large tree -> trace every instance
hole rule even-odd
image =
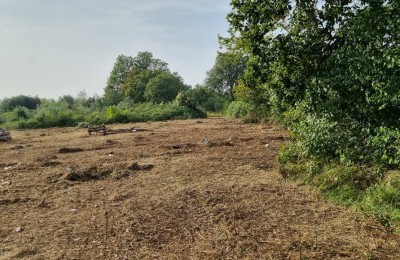
[[[136,57],[122,55],[118,56],[113,68],[108,79],[104,97],[102,102],[106,105],[114,105],[120,102],[126,97],[130,97],[135,103],[144,102],[145,100],[144,94],[147,83],[154,77],[163,72],[169,72],[168,64],[162,60],[154,58],[152,52],[139,52]]]
[[[246,67],[246,58],[239,52],[218,52],[214,65],[211,70],[207,72],[207,76],[204,84],[208,87],[215,90],[218,94],[227,95],[232,101],[234,98],[233,89],[243,75],[243,73]]]
[[[394,153],[384,149],[385,145],[372,136],[400,127],[400,4],[397,0],[231,0],[232,11],[228,14],[231,36],[227,41],[230,48],[238,49],[249,55],[249,62],[246,74],[246,84],[253,88],[261,88],[269,97],[269,101],[275,113],[291,121],[291,126],[306,146],[315,153],[337,155],[344,159],[350,152],[353,158],[363,158],[380,143],[385,153],[382,158]],[[355,152],[354,148],[364,152],[363,156]],[[302,119],[292,121],[293,117]],[[381,139],[393,140],[389,137]]]
[[[107,88],[118,89],[119,89],[126,79],[129,72],[133,69],[135,65],[135,61],[134,60],[131,56],[119,55],[117,58],[113,68],[108,79],[107,84]]]
[[[399,112],[400,91],[398,87],[400,76],[399,68],[400,62],[398,57],[400,38],[400,13],[398,1],[392,0],[385,1],[381,0],[328,0],[324,1],[310,0],[305,1],[275,0],[231,0],[233,10],[228,16],[231,35],[230,43],[250,55],[250,68],[247,73],[249,82],[262,81],[268,88],[273,102],[281,111],[293,106],[303,100],[309,100],[310,109],[319,109],[327,104],[336,106],[361,118],[370,119],[383,117],[387,119],[388,109]]]

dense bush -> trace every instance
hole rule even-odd
[[[200,108],[208,112],[220,112],[222,111],[224,107],[224,103],[228,101],[228,97],[226,95],[222,95],[216,92],[215,90],[208,87],[198,85],[186,91],[185,93],[187,97],[188,98],[192,100],[195,106]]]
[[[129,108],[122,108],[118,106],[112,106],[106,109],[105,113],[103,113],[98,111],[94,112],[86,118],[89,123],[98,124],[133,122],[161,121],[166,120],[179,119],[200,118],[204,118],[208,115],[204,112],[195,108],[191,108],[177,104],[177,103],[172,102],[170,103],[157,104],[147,103],[141,103]]]
[[[19,108],[14,111],[0,114],[0,119],[4,127],[9,128],[43,128],[54,127],[75,126],[80,122],[87,122],[91,124],[107,124],[116,123],[137,122],[156,121],[176,119],[203,118],[208,117],[205,112],[194,107],[183,106],[176,102],[157,104],[147,103],[143,103],[132,105],[129,100],[125,100],[117,106],[112,106],[101,109],[83,107],[79,106],[71,107],[65,102],[58,103],[53,101],[44,103],[35,111],[24,110],[23,108]]]
[[[251,105],[250,104],[243,101],[232,101],[228,106],[225,112],[227,116],[235,118],[242,118],[246,116],[250,113],[251,107]]]

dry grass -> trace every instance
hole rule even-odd
[[[231,120],[219,119],[175,121],[134,125],[147,130],[106,136],[96,135],[89,136],[85,130],[72,128],[22,131],[13,132],[13,142],[0,144],[0,259],[256,259],[400,259],[400,242],[398,236],[388,233],[375,222],[358,213],[322,202],[314,191],[285,182],[277,172],[275,162],[276,153],[285,133],[274,125],[244,125]],[[22,232],[16,232],[16,227],[22,227]],[[133,125],[112,127],[129,128]]]

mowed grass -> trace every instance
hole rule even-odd
[[[384,230],[378,222],[358,212],[326,203],[319,194],[308,187],[287,182],[279,173],[275,158],[279,148],[287,133],[273,124],[242,124],[237,121],[220,118],[158,122],[107,126],[113,129],[127,129],[134,127],[143,131],[105,135],[88,135],[84,128],[59,128],[12,131],[13,141],[0,145],[0,209],[0,259],[236,259],[313,259],[367,258],[387,259],[400,257],[399,237]]]

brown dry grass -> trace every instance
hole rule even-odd
[[[285,182],[277,172],[275,161],[276,152],[286,133],[273,125],[244,125],[234,121],[222,119],[209,119],[139,124],[134,126],[152,130],[103,136],[99,135],[88,136],[85,130],[72,128],[22,131],[13,132],[13,142],[0,144],[0,259],[228,259],[400,259],[399,237],[386,232],[374,221],[357,212],[327,204],[311,189]],[[134,125],[113,126],[113,128],[129,128]],[[210,140],[208,145],[203,143],[204,138]],[[21,233],[15,230],[22,226]]]

